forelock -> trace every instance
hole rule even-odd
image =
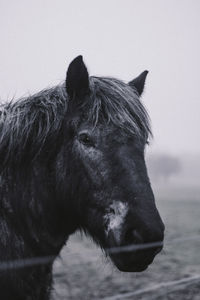
[[[148,114],[146,110],[134,89],[124,82],[114,78],[100,77],[90,77],[90,92],[91,90],[90,104],[88,114],[89,117],[95,125],[103,120],[108,123],[112,122],[111,123],[120,128],[132,134],[139,136],[145,136],[147,139],[151,132],[150,123]]]

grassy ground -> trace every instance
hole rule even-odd
[[[112,264],[104,258],[100,250],[88,239],[79,235],[72,236],[66,247],[62,250],[61,257],[56,260],[54,267],[54,290],[52,294],[52,299],[56,300],[73,299],[71,300],[101,299],[115,295],[119,295],[118,299],[168,299],[195,300],[200,299],[200,280],[187,285],[183,284],[176,287],[165,287],[150,292],[135,296],[128,297],[127,293],[132,292],[170,281],[177,280],[198,274],[200,274],[200,202],[196,196],[192,198],[192,192],[189,198],[184,197],[185,193],[174,198],[165,192],[159,195],[157,202],[158,207],[166,226],[166,239],[165,247],[162,253],[156,257],[153,264],[149,267],[147,271],[140,273],[122,273],[116,270]],[[172,240],[175,238],[190,238],[195,235],[198,236],[193,239],[176,242]]]

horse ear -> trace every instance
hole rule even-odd
[[[140,97],[142,94],[144,89],[146,77],[148,73],[147,69],[146,71],[143,72],[137,77],[128,83],[131,87],[135,88],[139,95]]]
[[[89,90],[89,77],[87,69],[83,61],[83,59],[81,55],[77,57],[70,63],[70,64],[67,71],[66,84],[66,89],[68,94],[71,99],[75,96],[82,96],[86,94]]]

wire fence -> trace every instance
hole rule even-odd
[[[0,261],[0,271],[5,271],[15,269],[19,269],[33,266],[44,265],[49,263],[53,261],[56,257],[51,255],[47,256],[34,257],[7,261]],[[105,251],[106,253],[111,254],[128,252],[132,252],[140,250],[144,250],[161,246],[163,246],[163,241],[158,242],[149,243],[141,244],[132,244],[124,246],[118,247],[106,248]],[[172,239],[165,242],[165,247],[170,245],[174,243],[184,242],[187,241],[199,239],[200,241],[200,234],[196,234],[189,237],[181,237]],[[72,256],[73,253],[68,254]]]
[[[43,256],[41,257],[35,257],[20,259],[9,261],[1,261],[0,264],[0,271],[6,271],[16,269],[20,269],[28,267],[35,266],[43,265],[47,264],[51,262],[55,259],[55,256]]]
[[[187,286],[192,283],[200,282],[200,274],[196,274],[185,278],[181,278],[181,279],[153,285],[146,288],[139,289],[135,291],[121,294],[117,294],[109,297],[101,298],[107,300],[116,300],[123,299],[127,299],[132,297],[141,295],[158,290],[165,288],[168,288],[170,292],[175,287],[179,289]],[[15,260],[9,261],[0,261],[0,272],[11,270],[15,270],[35,266],[44,265],[53,262],[56,256],[43,256],[41,257],[34,257]],[[111,254],[116,253],[133,252],[135,251],[148,249],[156,247],[163,246],[163,242],[157,242],[153,243],[148,243],[144,244],[130,245],[119,247],[114,247],[105,249],[107,253]],[[165,247],[178,243],[194,240],[200,240],[200,234],[196,234],[188,237],[182,237],[174,238],[165,242]],[[69,253],[70,256],[74,253]]]
[[[183,278],[179,280],[176,280],[163,283],[159,284],[155,284],[152,286],[147,288],[139,289],[136,291],[127,293],[119,294],[110,297],[106,297],[102,299],[104,300],[119,300],[123,298],[124,299],[126,299],[134,296],[138,296],[151,292],[165,288],[171,288],[179,286],[177,287],[180,288],[185,287],[188,285],[192,283],[199,282],[200,280],[200,274],[196,274],[198,275],[191,276],[187,278]],[[166,295],[166,290],[165,293]]]

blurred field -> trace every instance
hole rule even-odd
[[[172,299],[195,300],[200,299],[200,280],[192,283],[171,288],[164,288],[140,295],[128,297],[126,297],[126,293],[135,291],[153,286],[162,283],[188,277],[200,273],[200,191],[197,189],[183,189],[174,191],[160,190],[156,191],[157,197],[157,205],[166,226],[166,242],[165,247],[162,253],[156,257],[153,264],[149,267],[147,271],[140,273],[122,273],[116,270],[114,266],[108,261],[104,257],[99,249],[88,239],[77,234],[71,237],[54,266],[54,290],[52,294],[52,299],[56,300],[73,299],[71,300],[101,299],[115,295],[119,295],[118,299]],[[197,234],[197,238],[193,239],[185,240],[181,242],[173,242],[173,238],[189,238]]]

